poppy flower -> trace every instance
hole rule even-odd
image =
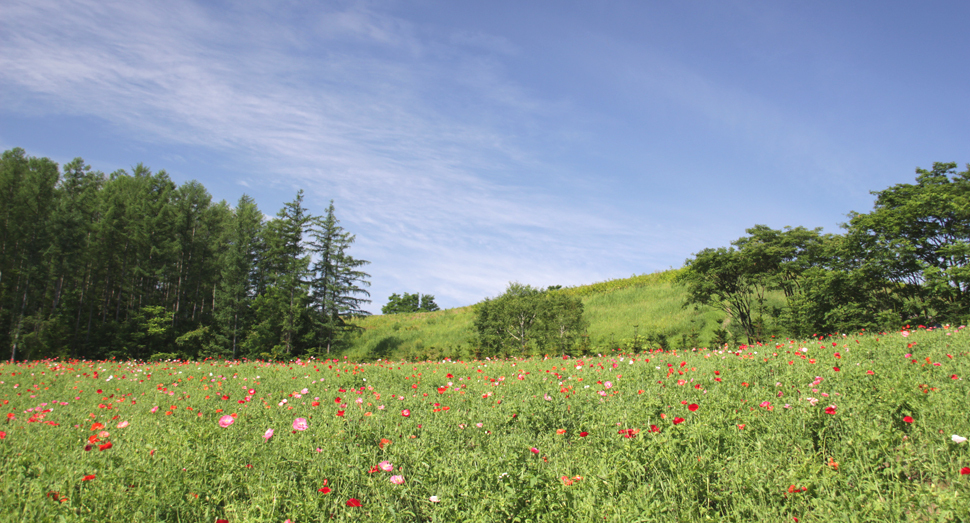
[[[393,466],[391,462],[384,460],[386,461],[382,461],[376,466],[382,470],[386,472],[390,472],[393,470]]]
[[[82,481],[89,481],[95,479],[96,477],[95,475],[91,474],[92,475],[87,475],[82,478]]]
[[[685,418],[675,417],[673,421],[673,424],[676,425],[681,423],[685,421]]]
[[[226,519],[218,519],[217,518],[216,523],[228,523],[230,522]]]
[[[348,507],[360,507],[362,506],[361,501],[355,498],[350,498],[346,503],[347,508]]]
[[[903,416],[903,421],[910,424],[914,421],[912,417],[910,416],[905,416],[904,418]]]
[[[307,422],[306,418],[296,418],[293,422],[292,426],[294,430],[303,431],[307,430],[308,426],[308,422]]]
[[[967,441],[967,438],[966,438],[955,434],[951,436],[951,440],[955,443],[959,444]]]
[[[403,476],[399,475],[394,475],[390,477],[389,481],[393,484],[397,485],[401,485],[404,484],[404,480]]]
[[[107,443],[100,445],[99,446],[99,451],[103,451],[112,448],[113,444],[111,442],[107,442]]]
[[[411,414],[409,409],[404,409],[401,411],[401,415],[404,417],[409,417],[410,415]]]
[[[650,430],[650,432],[658,433],[660,432],[660,428],[659,427],[655,425],[651,425]]]
[[[336,415],[339,417],[343,417],[345,415],[345,411],[341,410],[339,410]]]
[[[317,490],[320,492],[324,494],[327,494],[331,492],[332,490],[328,487],[325,486]]]
[[[221,428],[227,428],[233,424],[235,420],[232,416],[228,415],[223,415],[218,422]]]
[[[579,433],[580,438],[581,437],[585,437],[589,434],[587,433],[589,432],[583,431]]]
[[[268,429],[267,429],[263,436],[263,438],[267,441],[268,441],[273,437],[274,433],[274,429],[270,428]]]
[[[696,403],[693,403],[688,406],[688,410],[691,412],[693,412],[697,411],[699,407]]]
[[[531,450],[530,451],[535,454],[539,454],[540,452],[537,448],[533,447],[529,449]]]
[[[836,407],[835,405],[831,405],[825,408],[825,413],[832,415],[836,414]]]
[[[5,431],[0,431],[0,440],[5,439],[7,435]]]
[[[960,474],[963,475],[970,475],[970,467],[964,467],[960,470]]]

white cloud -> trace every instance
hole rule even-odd
[[[557,188],[540,189],[554,169],[515,141],[515,127],[556,108],[527,94],[505,76],[492,55],[516,52],[506,40],[482,34],[452,34],[439,41],[418,38],[410,23],[356,6],[312,13],[238,10],[222,13],[187,2],[32,1],[7,3],[5,26],[18,28],[1,35],[0,78],[5,106],[24,113],[94,115],[146,141],[167,145],[200,145],[247,157],[252,172],[240,173],[239,183],[254,190],[274,183],[304,187],[318,201],[337,199],[340,219],[360,238],[358,257],[373,260],[374,299],[378,304],[391,292],[415,291],[435,293],[442,304],[461,305],[500,291],[509,279],[538,284],[575,284],[608,277],[593,270],[615,239],[627,236],[613,212],[590,200],[582,208]],[[556,183],[571,185],[570,177],[557,174]],[[633,247],[619,257],[644,251]]]

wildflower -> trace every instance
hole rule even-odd
[[[99,451],[103,451],[111,448],[114,445],[110,442],[107,442],[107,443],[100,445],[99,446]]]
[[[392,440],[386,438],[382,438],[379,444],[379,448],[383,449],[385,445],[390,445],[392,442]]]
[[[96,476],[92,474],[88,475],[87,475],[82,478],[82,481],[88,481],[92,480],[96,478]]]
[[[437,503],[440,502],[440,501],[438,497],[433,495],[429,497],[429,501],[433,503]]]
[[[691,412],[693,412],[697,411],[699,407],[696,403],[693,403],[688,406],[688,410]]]
[[[960,474],[963,475],[970,475],[970,467],[964,467],[960,470]]]
[[[401,411],[401,415],[404,417],[409,417],[410,415],[411,414],[409,409],[404,409]]]
[[[393,484],[397,485],[401,485],[404,484],[404,480],[403,476],[399,475],[394,475],[390,477],[389,481]]]
[[[562,476],[561,479],[561,480],[564,484],[568,486],[573,484],[573,480],[570,478],[566,476]]]
[[[558,434],[556,435],[561,435],[566,433],[566,429],[557,429],[556,433]]]
[[[122,421],[118,423],[116,427],[120,429],[123,428],[127,427],[129,424],[129,422],[127,421]]]
[[[825,413],[832,415],[836,414],[836,405],[833,404],[825,408]]]
[[[341,410],[338,410],[336,416],[341,417],[342,417],[345,415],[345,411]]]
[[[386,461],[382,461],[377,465],[379,469],[385,471],[385,472],[389,472],[393,471],[393,466],[391,462],[384,460]]]
[[[536,447],[532,447],[531,449],[530,447],[530,451],[535,454],[539,454],[540,452]]]
[[[292,426],[294,430],[303,431],[307,430],[308,426],[308,421],[304,418],[296,418],[293,422]]]
[[[332,491],[329,487],[325,486],[317,490],[320,492],[324,494],[327,494],[331,492]]]
[[[681,423],[685,421],[685,418],[675,417],[673,421],[673,424],[676,425]]]
[[[746,425],[744,424],[739,424],[737,426],[739,430],[744,430],[744,429]]]
[[[355,498],[350,498],[346,503],[347,508],[348,507],[360,507],[362,506],[361,501]]]
[[[223,415],[218,422],[221,428],[227,428],[234,423],[235,419],[229,415]]]
[[[951,436],[951,440],[955,443],[959,444],[967,441],[967,438],[966,438],[955,434]]]
[[[588,432],[584,431],[583,431],[579,433],[579,436],[585,438],[588,434]]]
[[[268,441],[273,437],[274,433],[274,429],[270,428],[268,429],[267,429],[263,436],[263,438],[267,441]]]
[[[910,416],[905,416],[904,418],[903,416],[903,421],[910,424],[914,421],[912,417]]]

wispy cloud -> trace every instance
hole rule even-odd
[[[274,183],[296,184],[322,199],[335,198],[345,225],[359,236],[360,257],[373,260],[374,296],[379,303],[389,292],[415,291],[435,293],[443,304],[464,304],[498,292],[511,278],[538,284],[574,284],[604,278],[611,264],[594,263],[613,241],[626,235],[614,212],[592,200],[581,206],[554,187],[543,188],[555,169],[518,142],[518,133],[550,109],[548,102],[532,98],[505,75],[494,57],[517,52],[509,42],[491,35],[458,33],[427,37],[405,20],[354,5],[311,12],[289,5],[271,13],[244,7],[222,12],[185,2],[33,1],[6,4],[0,71],[3,104],[22,113],[94,115],[150,143],[203,145],[246,157],[252,170],[239,173],[239,182],[254,188]],[[557,183],[573,183],[559,174]]]

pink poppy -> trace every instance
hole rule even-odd
[[[401,415],[404,417],[409,417],[410,415],[410,410],[408,409],[404,409],[401,411]]]
[[[403,476],[399,475],[394,475],[390,477],[390,481],[391,483],[396,485],[400,485],[404,484],[404,480]]]
[[[268,441],[273,437],[274,433],[274,429],[270,428],[264,433],[263,438],[267,441]]]
[[[232,416],[228,415],[223,415],[218,422],[221,428],[227,428],[233,424],[235,420]]]
[[[296,418],[293,422],[292,426],[294,430],[303,431],[307,430],[308,426],[308,421],[304,418]]]
[[[384,460],[386,461],[382,461],[378,464],[378,468],[379,468],[383,471],[387,472],[391,472],[393,470],[393,466],[391,462]]]

